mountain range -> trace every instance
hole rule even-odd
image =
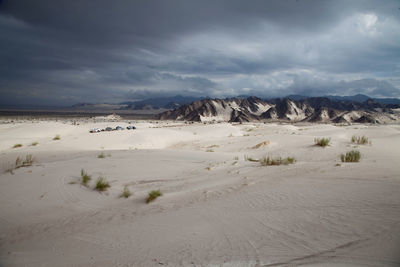
[[[166,120],[203,121],[201,122],[212,121],[241,122],[260,121],[313,122],[318,122],[349,123],[353,122],[370,123],[387,123],[400,121],[399,104],[390,104],[380,103],[373,99],[369,98],[362,102],[351,100],[345,100],[326,97],[313,97],[299,98],[295,100],[289,97],[265,100],[252,96],[248,97],[241,97],[221,99],[202,99],[159,114],[159,119]],[[361,96],[356,96],[359,100]]]
[[[103,103],[99,104],[83,103],[78,104],[71,106],[75,109],[82,109],[93,110],[97,109],[122,110],[143,110],[166,109],[174,109],[186,104],[190,104],[194,101],[202,100],[208,98],[206,97],[182,96],[178,95],[177,96],[167,97],[150,98],[136,101],[128,101],[122,102],[115,104],[109,104]],[[372,99],[378,103],[383,104],[400,104],[400,100],[395,98],[371,98],[365,95],[359,94],[352,96],[336,96],[328,95],[323,97],[337,101],[343,101],[364,102],[368,100],[368,99]],[[297,101],[306,99],[310,98],[309,96],[295,95],[290,95],[285,97],[286,98]],[[242,95],[241,96],[237,96],[237,98],[247,98],[251,96]],[[274,102],[277,98],[270,98],[265,100]]]

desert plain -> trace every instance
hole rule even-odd
[[[343,125],[320,124],[250,123],[237,124],[223,123],[190,123],[170,121],[132,121],[106,117],[101,119],[23,120],[2,119],[0,126],[0,266],[400,266],[400,124],[374,125],[361,124]],[[257,161],[265,157],[295,157],[293,165],[263,166]],[[352,150],[360,150],[361,160],[355,163],[342,162],[340,155]],[[103,177],[111,186],[101,193],[94,189],[97,177]],[[121,131],[89,133],[89,129],[119,126],[126,128]],[[363,145],[350,142],[353,135],[367,137],[370,142]],[[159,190],[163,194],[150,203],[145,202],[151,190]],[[314,138],[331,138],[330,144],[325,147],[315,145]],[[86,185],[82,184],[81,169],[93,178]],[[128,198],[120,197],[125,187],[132,194]],[[32,163],[23,165],[26,155],[32,155]],[[130,125],[136,125],[136,130],[125,130]]]

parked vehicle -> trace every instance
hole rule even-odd
[[[98,128],[93,128],[92,130],[91,128],[89,132],[92,133],[97,133],[102,131]]]
[[[105,129],[93,128],[88,131],[91,133],[96,133],[104,131],[119,131],[124,130],[124,128],[120,126],[116,126],[115,128],[111,127],[106,127]],[[136,129],[136,127],[134,126],[128,126],[127,129]]]
[[[132,129],[132,130],[137,128],[134,126],[127,126],[127,127],[128,130]]]

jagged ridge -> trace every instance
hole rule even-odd
[[[164,112],[159,115],[159,119],[166,120],[203,121],[201,122],[214,121],[239,122],[262,121],[280,121],[297,122],[301,121],[308,122],[332,122],[337,123],[352,122],[375,123],[391,121],[398,121],[400,117],[398,113],[392,110],[400,107],[399,105],[385,105],[369,99],[362,103],[353,101],[337,101],[324,97],[312,97],[296,101],[288,98],[271,100],[263,100],[253,96],[246,98],[206,99],[192,102],[191,104],[184,105],[174,110]]]

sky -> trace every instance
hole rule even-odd
[[[113,103],[153,97],[175,96],[226,97],[241,95],[254,95],[260,97],[276,97],[294,94],[313,96],[366,94],[372,97],[400,97],[400,1],[396,0],[268,0],[144,0],[81,0],[77,1],[45,0],[0,0],[0,105],[69,105],[77,103]]]

